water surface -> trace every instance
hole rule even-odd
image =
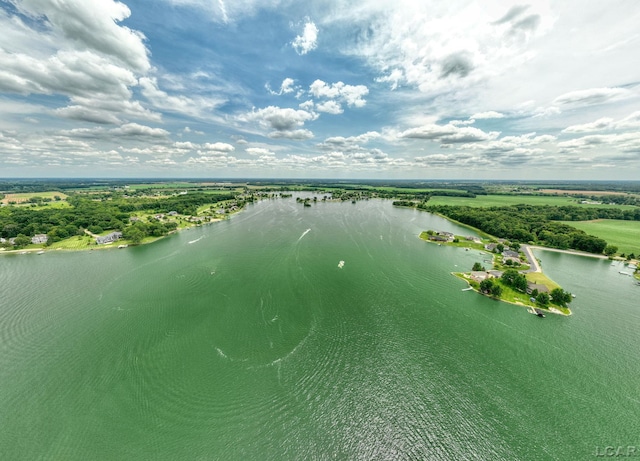
[[[468,269],[485,255],[426,243],[417,238],[420,231],[432,229],[471,233],[429,213],[394,208],[389,201],[375,200],[352,203],[318,203],[309,208],[289,199],[261,201],[228,221],[183,232],[150,245],[122,250],[1,256],[0,263],[0,459],[106,459],[295,460],[306,459],[505,459],[591,459],[599,447],[640,445],[639,287],[609,261],[538,251],[545,272],[575,295],[572,318],[550,315],[541,320],[522,309],[460,290],[466,286],[449,272]]]

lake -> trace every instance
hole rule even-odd
[[[640,448],[640,287],[624,271],[623,263],[537,250],[544,272],[575,295],[571,317],[549,315],[542,320],[521,307],[501,303],[462,289],[467,285],[449,273],[467,270],[488,257],[477,252],[430,244],[417,238],[421,230],[434,229],[466,235],[471,232],[429,213],[393,207],[390,201],[320,202],[304,207],[293,199],[263,200],[227,221],[188,230],[148,245],[118,250],[0,256],[0,460],[121,460],[282,460],[325,459],[498,460],[591,459],[606,453],[605,447]]]

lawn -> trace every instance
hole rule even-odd
[[[640,256],[640,222],[636,221],[616,220],[595,220],[593,221],[563,221],[563,223],[570,225],[584,231],[588,234],[596,236],[606,240],[610,245],[618,246],[618,253],[627,255],[633,253]]]

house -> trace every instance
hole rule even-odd
[[[155,217],[154,218],[158,220],[162,220],[165,216],[164,214],[157,214],[153,216]]]
[[[481,243],[481,239],[477,237],[472,236],[468,236],[466,237],[465,237],[467,241],[471,241],[475,243]]]
[[[140,222],[141,220],[141,218],[136,216],[133,216],[128,219],[132,222]]]
[[[537,290],[539,294],[540,293],[549,293],[550,291],[547,286],[541,284],[537,284],[532,282],[528,282],[527,285],[527,293],[530,294],[535,290]]]
[[[515,251],[506,249],[502,253],[503,257],[508,258],[512,258],[520,260],[519,259],[519,253]]]
[[[122,233],[118,231],[114,231],[116,232],[111,232],[111,233],[104,236],[100,236],[96,238],[96,243],[99,244],[105,244],[112,243],[116,241],[122,237]]]
[[[45,234],[36,234],[31,238],[31,242],[34,244],[43,244],[47,243],[48,239],[48,236]]]
[[[176,211],[170,211],[168,214],[168,216],[177,216],[178,214],[178,212]]]
[[[484,246],[485,250],[489,251],[490,252],[494,252],[497,246],[497,244],[495,243],[489,243]]]
[[[480,282],[484,280],[492,277],[488,272],[484,271],[473,271],[470,273],[470,277],[474,280],[478,282]]]
[[[448,242],[448,240],[446,237],[439,235],[433,235],[429,237],[429,240],[443,242]]]
[[[492,276],[492,277],[499,278],[503,275],[503,271],[495,270],[490,270],[486,272]]]

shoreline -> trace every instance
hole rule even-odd
[[[538,308],[543,310],[546,312],[564,316],[568,317],[574,314],[568,306],[567,308],[569,312],[565,313],[554,307],[547,307],[547,308],[536,305],[531,304],[527,304],[520,302],[514,302],[506,300],[501,298],[497,298],[493,297],[481,292],[471,285],[470,281],[466,278],[457,274],[465,274],[461,273],[451,272],[450,274],[458,278],[467,282],[468,286],[472,290],[464,289],[464,291],[473,291],[476,293],[491,299],[508,304],[528,308]]]
[[[148,237],[148,240],[135,244],[129,242],[124,239],[105,244],[88,245],[81,248],[52,248],[48,247],[15,249],[9,250],[0,247],[0,255],[6,254],[6,255],[43,254],[51,252],[73,252],[96,251],[102,251],[114,249],[125,249],[131,247],[141,246],[151,244],[180,232],[187,231],[193,228],[225,221],[232,215],[226,216],[228,217],[215,219],[205,223],[197,223],[181,228],[176,229],[163,236],[155,237]]]

